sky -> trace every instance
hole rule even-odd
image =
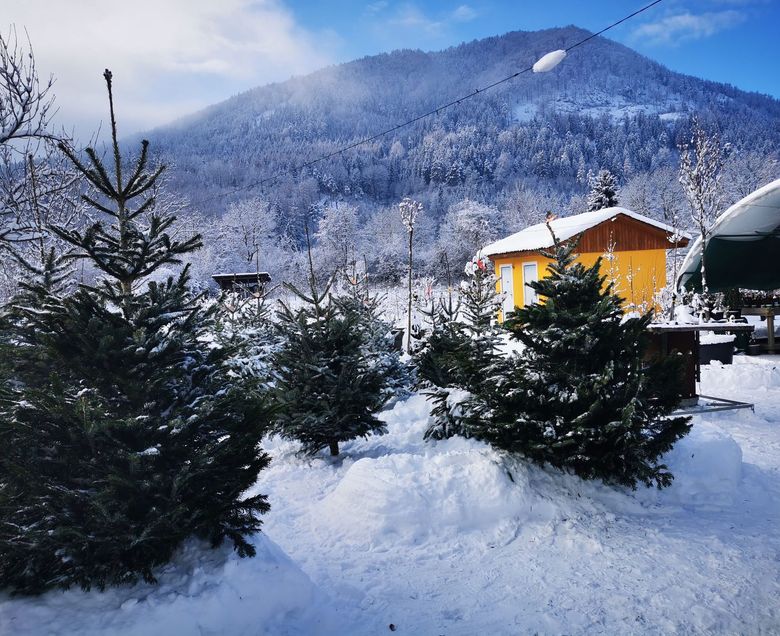
[[[0,0],[0,27],[6,37],[12,24],[20,37],[29,37],[41,76],[54,75],[58,107],[57,122],[84,140],[106,121],[107,111],[102,69],[112,69],[121,136],[150,129],[254,87],[306,73],[331,64],[401,48],[434,50],[515,30],[533,30],[573,24],[595,32],[651,1],[647,0],[422,0],[397,2],[390,0],[143,0]],[[675,70],[780,98],[780,36],[780,0],[663,0],[660,4],[610,32],[608,36]]]

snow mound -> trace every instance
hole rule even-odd
[[[702,367],[702,380],[703,390],[706,394],[727,397],[737,395],[748,399],[752,397],[758,402],[766,402],[768,390],[777,388],[780,384],[780,360],[742,356],[735,356],[732,365],[724,365],[713,364]]]
[[[733,334],[719,334],[712,332],[705,332],[700,335],[700,344],[704,345],[707,344],[721,344],[734,342],[737,337]]]
[[[403,453],[360,459],[350,467],[336,487],[321,501],[317,525],[324,523],[347,540],[365,545],[383,543],[390,539],[419,543],[431,533],[451,532],[456,534],[485,530],[509,521],[546,521],[555,514],[548,504],[539,502],[529,486],[527,472],[513,470],[511,476],[498,454],[466,440],[453,439],[439,444],[450,450],[422,455]]]
[[[252,538],[258,554],[253,558],[240,558],[226,545],[214,551],[197,542],[189,543],[158,576],[159,585],[140,583],[129,587],[111,588],[103,592],[74,590],[49,592],[41,597],[9,600],[0,597],[0,632],[18,635],[47,634],[150,636],[229,634],[233,635],[337,633],[326,625],[332,618],[317,611],[321,594],[306,575],[271,541],[261,533]]]
[[[703,421],[697,421],[687,436],[677,442],[675,446],[663,459],[673,474],[674,480],[671,486],[660,493],[659,500],[663,503],[692,507],[717,509],[733,505],[740,484],[742,465],[742,452],[740,446],[731,436],[716,425]]]

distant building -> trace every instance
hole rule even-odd
[[[217,283],[222,291],[231,292],[237,292],[249,296],[258,295],[262,295],[267,284],[271,279],[269,274],[265,272],[247,272],[243,273],[223,273],[211,275]]]
[[[672,240],[674,228],[621,207],[612,207],[568,217],[551,220],[551,226],[557,238],[564,241],[580,236],[577,249],[577,260],[588,267],[602,256],[601,274],[614,284],[615,290],[628,304],[653,306],[656,293],[666,285],[666,253],[672,247],[686,247],[691,237],[684,235],[676,241]],[[536,292],[525,284],[545,276],[550,259],[540,253],[553,247],[553,239],[545,223],[540,223],[488,245],[480,251],[480,255],[489,258],[494,264],[498,290],[504,293],[503,314],[537,301]]]

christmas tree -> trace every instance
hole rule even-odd
[[[327,447],[333,457],[340,453],[340,443],[375,433],[385,433],[385,425],[375,415],[396,392],[404,374],[397,352],[393,351],[389,325],[379,319],[375,301],[366,294],[332,294],[336,276],[331,278],[321,292],[317,287],[311,253],[309,249],[309,289],[307,294],[288,282],[285,286],[303,303],[297,310],[282,302],[276,326],[281,343],[273,358],[277,412],[274,430],[286,438],[301,441],[305,453],[314,454]]]
[[[59,226],[52,229],[105,275],[101,283],[62,297],[42,284],[18,299],[4,317],[0,338],[13,362],[0,368],[0,437],[7,446],[0,460],[0,580],[16,592],[37,593],[54,586],[79,585],[84,588],[130,583],[140,578],[154,582],[154,568],[167,562],[185,539],[196,536],[215,546],[229,538],[241,556],[255,554],[245,536],[258,530],[268,505],[263,495],[243,496],[269,459],[257,449],[268,419],[268,409],[260,389],[231,371],[226,350],[208,343],[215,316],[189,291],[187,270],[163,283],[144,283],[144,277],[199,246],[199,237],[177,242],[167,232],[176,219],[159,206],[155,194],[162,168],[148,170],[148,143],[144,140],[138,160],[128,172],[117,142],[110,71],[105,72],[111,115],[113,171],[106,167],[92,148],[86,166],[67,146],[61,148],[93,186],[95,194],[84,197],[102,219],[82,232]]]
[[[639,482],[660,487],[670,485],[672,476],[658,458],[689,430],[688,418],[669,416],[679,400],[673,379],[679,377],[680,359],[669,358],[661,362],[645,363],[646,329],[652,314],[624,320],[622,302],[599,272],[600,261],[588,268],[574,261],[575,244],[556,241],[548,276],[530,285],[544,301],[519,309],[505,324],[525,348],[522,353],[471,402],[470,410],[485,415],[469,421],[472,433],[498,447],[525,455],[537,463],[568,469],[586,479],[597,479],[633,487]]]
[[[601,170],[596,177],[590,180],[590,191],[587,198],[587,207],[588,211],[595,211],[606,208],[613,207],[618,205],[618,190],[616,178],[609,170]]]
[[[496,291],[496,280],[485,261],[476,258],[466,266],[466,280],[462,283],[460,297],[457,303],[440,301],[438,307],[432,307],[428,313],[431,332],[424,346],[415,356],[421,388],[432,404],[430,425],[425,435],[425,439],[442,439],[456,435],[468,436],[469,400],[472,395],[484,393],[483,386],[504,362],[498,351],[498,329],[495,321],[501,304]]]

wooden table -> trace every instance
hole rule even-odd
[[[682,354],[685,358],[681,378],[681,395],[684,405],[689,405],[697,403],[698,399],[696,384],[700,379],[699,344],[699,334],[703,331],[718,333],[749,333],[753,331],[754,327],[745,323],[737,323],[721,322],[715,323],[692,324],[682,323],[652,323],[646,327],[651,336],[646,354],[646,358],[663,357],[678,353]]]
[[[743,307],[740,314],[744,315],[761,316],[766,318],[768,335],[767,349],[771,352],[776,352],[774,326],[774,318],[780,307]]]

